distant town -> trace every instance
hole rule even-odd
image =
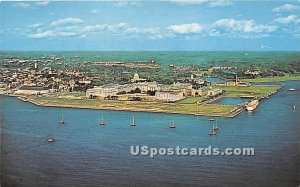
[[[131,78],[123,84],[116,84],[112,83],[101,85],[96,85],[93,80],[98,75],[87,76],[88,73],[82,72],[80,68],[64,70],[59,68],[55,69],[45,66],[46,63],[53,62],[62,65],[61,58],[49,57],[49,58],[29,60],[19,59],[2,59],[4,68],[0,75],[2,92],[11,94],[30,95],[37,95],[48,94],[58,92],[86,92],[86,97],[91,99],[97,97],[102,97],[106,99],[137,100],[150,101],[159,101],[172,102],[183,99],[189,96],[196,96],[206,98],[211,98],[222,94],[225,90],[214,88],[215,85],[224,86],[233,86],[237,85],[244,86],[250,85],[250,83],[237,81],[220,83],[214,84],[201,78],[206,74],[200,70],[196,73],[191,72],[189,77],[185,77],[182,81],[171,84],[161,84],[155,81],[151,81],[146,77],[141,78],[137,72],[133,73],[129,72],[126,74],[132,74]],[[91,63],[105,66],[125,66],[135,68],[143,67],[156,68],[161,67],[153,61],[149,62],[134,62],[130,63],[118,62],[95,62]],[[234,69],[234,67],[211,67],[205,71],[212,72],[221,69]],[[250,73],[249,69],[246,73],[256,75],[260,73],[256,71]],[[177,68],[174,65],[170,64],[170,68]],[[13,67],[20,67],[15,69]],[[40,66],[42,63],[42,69]]]

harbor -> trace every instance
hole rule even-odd
[[[43,107],[24,102],[14,97],[1,96],[1,114],[6,117],[1,119],[3,142],[1,156],[4,182],[12,184],[42,185],[46,183],[53,186],[58,186],[63,182],[73,185],[104,186],[127,185],[130,180],[141,186],[147,186],[151,180],[153,185],[160,186],[168,183],[172,185],[181,184],[182,178],[188,175],[190,180],[184,183],[192,186],[200,183],[209,186],[216,186],[221,183],[246,185],[251,184],[263,184],[291,186],[298,184],[298,168],[299,154],[298,150],[300,105],[299,100],[299,81],[284,82],[284,86],[268,99],[261,99],[258,107],[252,112],[243,112],[234,118],[212,117],[175,114],[85,109],[53,107]],[[187,157],[177,156],[161,156],[154,159],[141,156],[130,156],[129,151],[130,145],[141,145],[173,147],[175,145],[193,147],[203,147],[210,145],[217,147],[255,147],[255,156],[244,157],[234,156],[191,156]],[[210,119],[217,119],[218,134],[209,136],[213,123]],[[130,127],[130,121],[135,116],[137,127]],[[98,125],[103,115],[107,125],[103,126]],[[174,120],[176,129],[170,129],[168,125]],[[176,164],[177,172],[163,172],[167,170],[172,170]],[[59,125],[58,121],[63,117],[65,125]],[[287,91],[294,87],[297,91]],[[296,110],[292,109],[295,104]],[[10,167],[12,164],[17,167]],[[256,168],[260,168],[259,173]]]

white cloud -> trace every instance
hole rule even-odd
[[[132,6],[137,5],[137,2],[133,1],[121,1],[123,0],[117,2],[113,5],[117,7],[121,7]]]
[[[209,6],[212,7],[222,7],[234,5],[233,4],[231,1],[225,0],[216,0],[218,1],[213,1],[209,2]]]
[[[200,5],[204,4],[209,0],[170,0],[171,3],[182,5]]]
[[[133,34],[131,33],[137,34],[135,33],[140,33],[140,29],[135,27],[131,28],[128,28],[124,30],[124,33],[129,34]]]
[[[275,12],[280,12],[289,11],[300,10],[300,6],[298,6],[290,4],[285,4],[285,5],[277,7],[272,10]]]
[[[170,25],[167,29],[174,33],[179,34],[185,34],[196,33],[200,33],[204,28],[203,26],[197,23],[192,23],[188,24],[174,25]]]
[[[118,34],[122,33],[126,28],[127,30],[126,23],[119,23],[111,25],[106,24],[84,25],[71,24],[73,25],[64,24],[67,22],[64,20],[65,21],[60,21],[54,24],[46,25],[39,24],[35,24],[27,26],[31,30],[27,30],[27,34],[26,35],[31,38],[50,38],[61,37],[80,36],[85,37],[89,35],[100,34],[105,34],[103,33],[110,34]],[[69,18],[67,23],[70,23],[70,19]],[[141,33],[145,31],[141,30]],[[72,20],[71,23],[74,23]]]
[[[213,29],[209,31],[208,35],[211,36],[215,37],[220,36],[221,36],[220,30],[219,32],[217,29]]]
[[[37,0],[36,5],[42,6],[45,6],[49,4],[50,2],[46,0],[41,0],[43,1],[38,1]]]
[[[97,24],[95,25],[90,25],[80,28],[82,27],[79,27],[79,31],[84,32],[89,32],[98,31],[111,30],[111,27],[109,25],[105,24]]]
[[[46,30],[48,31],[38,32],[34,34],[29,34],[28,37],[33,38],[38,38],[36,39],[45,38],[61,37],[68,37],[77,35],[76,33],[72,32],[61,32],[53,30]]]
[[[297,38],[300,38],[300,27],[296,28],[296,29],[292,31],[292,35]]]
[[[295,23],[299,23],[300,22],[300,18],[299,20],[297,15],[290,15],[286,17],[281,17],[274,20],[276,22],[283,24]]]
[[[277,26],[270,25],[266,25],[254,23],[256,22],[252,20],[244,20],[226,19],[222,19],[217,21],[214,24],[214,26],[225,30],[230,32],[245,33],[267,33],[275,31],[277,28]]]
[[[210,8],[211,7],[221,7],[233,5],[233,3],[231,1],[227,0],[170,0],[170,2],[174,4],[185,5],[203,5],[208,4]]]
[[[31,28],[35,29],[43,26],[43,24],[41,23],[35,23],[37,24],[33,24],[26,26],[29,28]]]
[[[261,45],[260,48],[263,49],[270,49],[272,47],[265,45]]]
[[[98,10],[94,9],[90,11],[90,13],[95,14],[99,13]]]
[[[65,19],[61,19],[51,22],[52,27],[53,26],[59,26],[63,25],[70,24],[82,23],[84,21],[78,18],[63,18]]]
[[[176,36],[172,33],[168,33],[170,32],[163,31],[159,28],[158,27],[148,28],[143,28],[143,29],[135,27],[124,28],[124,30],[119,31],[124,34],[127,37],[131,38],[135,37],[136,38],[140,36],[142,36],[149,39],[154,40],[164,39],[164,38]]]
[[[123,22],[122,22],[118,24],[117,23],[117,27],[121,27],[119,28],[124,27],[128,24]]]
[[[29,8],[30,6],[30,4],[29,3],[19,2],[18,3],[14,3],[13,6],[16,7],[25,8]]]
[[[31,38],[45,38],[52,37],[56,34],[55,33],[53,30],[49,30],[47,31],[42,32],[38,33],[32,34],[27,35]]]

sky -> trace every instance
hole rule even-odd
[[[248,1],[226,0],[188,0],[142,1],[126,1],[121,1],[12,1],[0,1],[0,51],[116,51],[238,51],[242,50],[261,51],[300,51],[300,0],[282,1]]]

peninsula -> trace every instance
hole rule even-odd
[[[147,112],[155,112],[211,116],[234,117],[245,110],[247,104],[253,100],[267,99],[283,86],[279,85],[256,85],[251,83],[260,82],[273,82],[289,80],[300,80],[298,64],[292,61],[290,67],[294,67],[293,74],[281,73],[277,68],[276,72],[270,68],[270,70],[246,68],[244,62],[239,66],[212,66],[208,67],[196,65],[189,65],[161,64],[154,59],[125,61],[79,61],[80,57],[74,56],[75,61],[70,62],[62,56],[50,55],[32,59],[16,57],[1,58],[1,67],[4,71],[0,72],[0,93],[12,96],[16,96],[22,100],[41,106],[82,108]],[[236,104],[218,102],[225,99],[230,100],[241,99]]]

